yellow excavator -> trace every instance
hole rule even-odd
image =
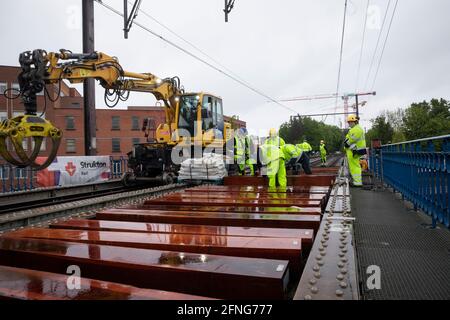
[[[128,165],[133,172],[124,177],[125,182],[144,180],[160,180],[166,183],[172,183],[180,166],[172,161],[172,149],[176,146],[181,146],[181,150],[192,150],[196,146],[215,148],[223,148],[232,135],[231,125],[224,121],[222,102],[221,98],[203,92],[185,93],[178,77],[159,78],[150,73],[138,73],[125,71],[116,58],[101,52],[77,53],[62,49],[58,52],[47,52],[41,49],[21,53],[19,59],[22,70],[18,77],[21,97],[25,107],[25,114],[11,119],[4,120],[0,125],[0,154],[8,162],[19,167],[30,166],[38,170],[46,167],[55,159],[62,135],[61,130],[55,127],[47,120],[37,115],[36,95],[45,89],[47,84],[57,84],[64,80],[74,83],[79,83],[91,78],[98,80],[105,91],[105,103],[111,108],[121,101],[125,101],[131,91],[147,92],[153,94],[158,101],[162,101],[165,107],[165,123],[159,124],[156,130],[156,141],[135,145],[128,155]],[[35,162],[44,137],[52,140],[52,147],[49,157],[42,165]],[[22,146],[22,140],[33,137],[35,144],[34,149],[27,155]],[[7,139],[11,140],[16,152],[16,157],[7,150]]]

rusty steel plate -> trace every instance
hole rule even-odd
[[[280,188],[280,187],[273,189],[266,186],[250,185],[204,185],[189,188],[184,191],[189,192],[219,192],[234,193],[247,192],[268,193],[280,193],[280,192],[297,194],[298,193],[322,193],[327,194],[330,190],[330,186],[289,186],[285,188]]]
[[[295,229],[273,228],[256,228],[225,226],[199,225],[168,224],[162,223],[152,223],[130,222],[102,220],[76,219],[71,220],[56,222],[49,225],[50,228],[61,229],[89,230],[104,231],[140,232],[147,233],[172,233],[195,234],[204,234],[224,236],[260,237],[302,238],[302,242],[313,242],[313,230],[309,229]]]
[[[100,231],[32,228],[7,233],[7,237],[72,241],[93,244],[161,250],[196,253],[230,256],[261,258],[284,260],[290,261],[291,275],[298,276],[300,271],[300,262],[302,255],[301,238],[285,238],[225,236],[221,235],[197,234],[168,233],[162,234],[144,233]]]
[[[10,238],[3,236],[0,240],[0,263],[4,265],[29,268],[37,270],[66,274],[68,266],[73,265],[79,266],[83,277],[116,282],[147,288],[179,292],[203,296],[228,299],[284,299],[289,279],[288,260],[261,259],[163,251],[159,250],[141,249],[51,240]]]
[[[89,279],[84,277],[80,278],[80,289],[70,289],[67,285],[68,275],[18,268],[4,266],[0,266],[0,299],[39,300],[197,300],[212,299],[204,297],[166,291],[149,289],[143,289],[132,286],[105,281]]]
[[[163,197],[166,199],[229,199],[261,200],[269,200],[288,199],[292,201],[317,200],[321,200],[327,195],[323,194],[310,194],[302,193],[304,194],[282,193],[253,193],[249,192],[233,193],[217,193],[219,192],[207,193],[190,192],[187,190],[183,190],[183,192],[171,194]]]
[[[307,186],[309,185],[314,186],[331,186],[336,178],[336,175],[317,175],[311,174],[313,175],[287,176],[287,186]],[[245,176],[229,176],[224,178],[224,185],[255,185],[268,186],[268,181],[267,177]]]
[[[198,206],[194,205],[190,206],[186,205],[181,206],[179,205],[166,204],[162,205],[156,204],[149,204],[147,205],[130,205],[118,207],[120,209],[146,209],[166,211],[191,211],[214,212],[220,212],[224,213],[228,212],[235,213],[268,213],[275,214],[279,213],[288,214],[313,214],[311,215],[321,214],[322,210],[320,207],[301,207],[297,206],[285,207],[258,207],[236,206]]]
[[[131,221],[140,222],[167,223],[183,224],[220,225],[229,226],[252,227],[287,228],[300,229],[312,229],[316,231],[320,224],[320,215],[281,214],[238,213],[197,212],[183,211],[169,211],[147,210],[111,209],[106,209],[96,213],[96,219],[101,220]]]
[[[164,204],[180,205],[211,206],[241,206],[264,207],[289,207],[293,206],[306,207],[319,207],[324,203],[318,200],[292,200],[283,198],[275,199],[254,199],[256,200],[247,199],[249,200],[236,198],[237,199],[213,199],[215,198],[207,199],[183,198],[175,196],[166,196],[145,201],[145,204],[155,204],[166,205]]]

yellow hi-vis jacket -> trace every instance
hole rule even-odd
[[[281,152],[283,155],[286,162],[288,161],[292,158],[296,158],[300,156],[301,156],[302,152],[303,152],[302,149],[294,145],[290,144],[286,144],[280,147],[281,151]]]
[[[365,150],[366,148],[366,144],[364,131],[361,126],[358,124],[349,130],[349,131],[346,136],[345,145],[345,147],[353,151]]]

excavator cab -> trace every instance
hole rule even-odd
[[[214,95],[203,93],[189,93],[180,96],[176,115],[177,123],[176,127],[177,133],[176,143],[183,143],[206,146],[212,144],[223,145],[224,142],[225,126],[223,114],[222,100]]]

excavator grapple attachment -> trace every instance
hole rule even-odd
[[[31,167],[36,170],[40,170],[49,166],[55,159],[62,135],[62,131],[55,127],[47,120],[34,115],[22,115],[11,119],[6,119],[0,123],[0,154],[6,161],[15,166],[20,167]],[[52,141],[52,145],[50,153],[48,157],[44,163],[39,164],[35,161],[39,154],[44,138],[48,138]],[[29,155],[23,148],[23,141],[28,138],[32,138],[34,142],[34,147]],[[7,143],[9,139],[19,160],[8,150]]]

